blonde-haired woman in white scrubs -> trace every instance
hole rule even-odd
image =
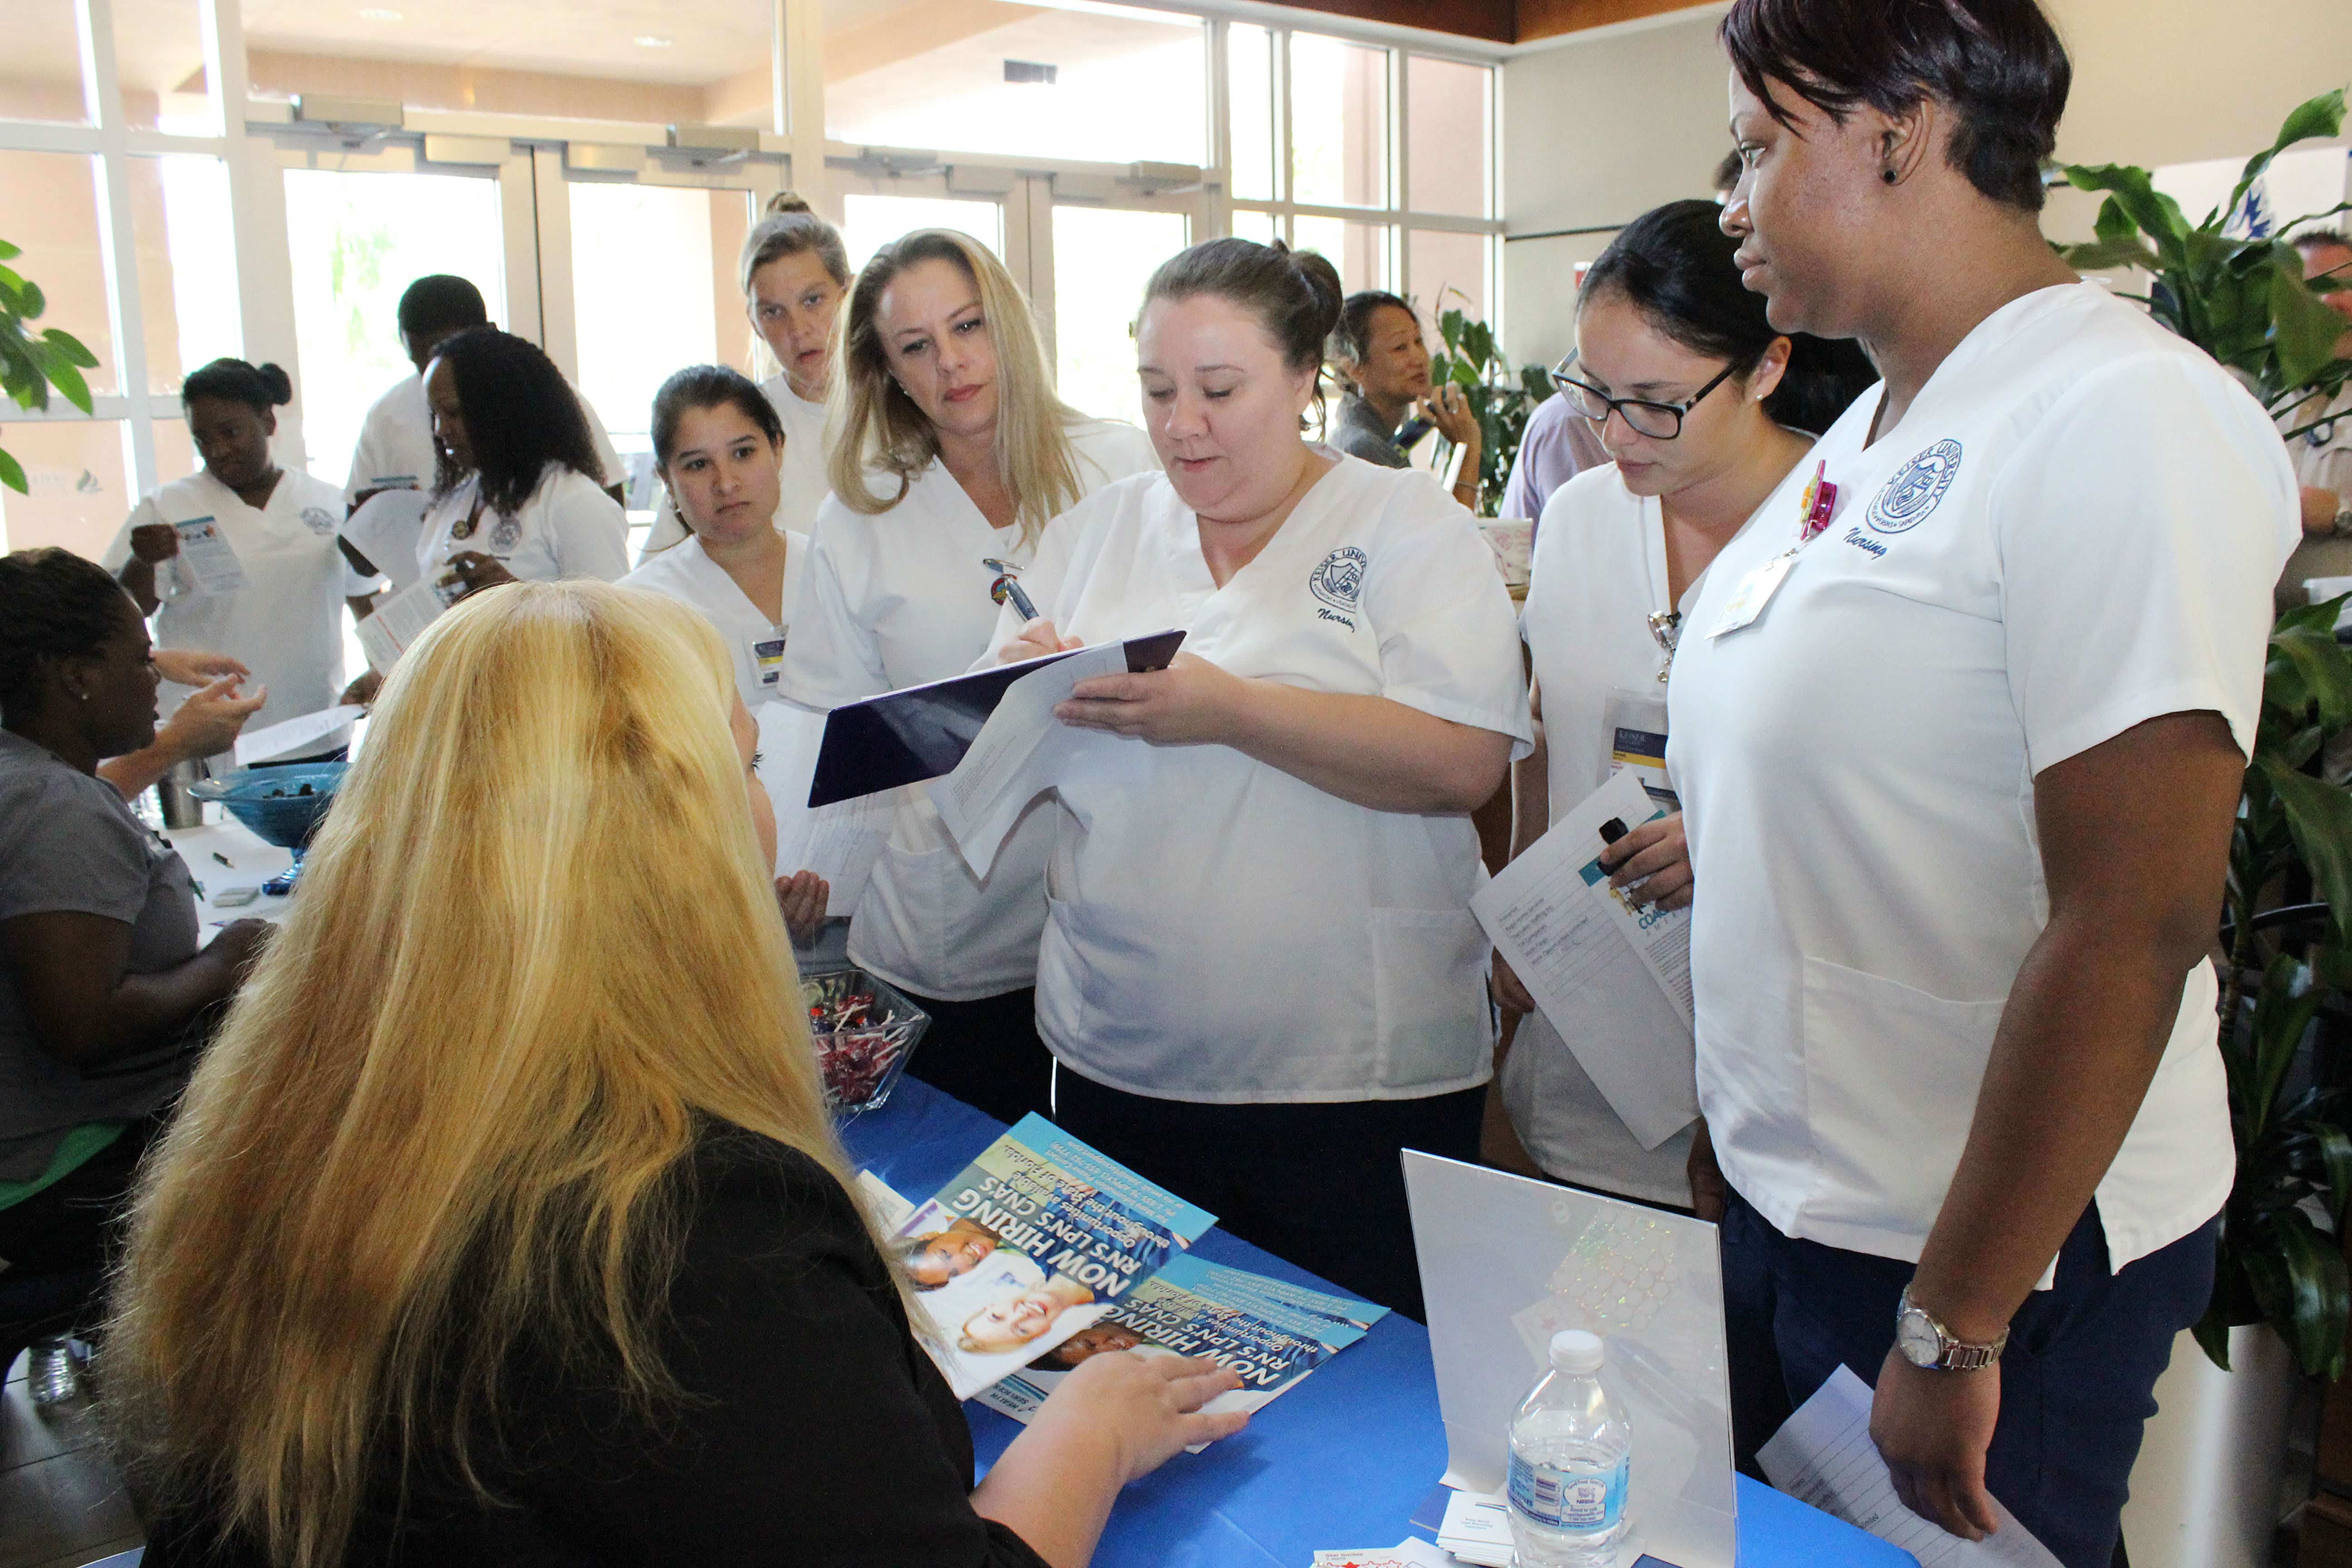
[[[244,665],[268,699],[248,724],[255,729],[331,707],[342,687],[342,628],[347,597],[365,593],[369,582],[347,565],[335,541],[343,514],[341,491],[302,470],[280,468],[270,451],[277,408],[291,401],[291,383],[280,367],[222,358],[188,375],[181,392],[192,439],[205,466],[194,474],[161,485],[136,506],[102,558],[144,614],[152,616],[157,647],[222,654]],[[322,737],[314,750],[325,755],[347,742],[348,729]],[[168,707],[194,695],[194,688],[167,683],[162,700]]]
[[[968,235],[921,229],[881,248],[864,267],[846,305],[834,395],[842,414],[829,462],[832,493],[819,511],[778,694],[822,710],[962,673],[985,655],[998,617],[996,583],[1025,569],[1045,521],[1111,480],[1154,467],[1150,441],[1130,425],[1088,418],[1058,401],[1028,304],[997,258]],[[1045,907],[1042,876],[1052,825],[1035,807],[1013,831],[985,879],[971,874],[924,791],[909,789],[849,929],[849,957],[913,995],[936,1020],[908,1070],[1004,1121],[1048,1109],[1052,1062],[1036,1037],[1033,990]]]
[[[1165,262],[1148,286],[1137,338],[1148,427],[1166,469],[1111,485],[1048,527],[1034,572],[1040,622],[1000,627],[1007,658],[1181,626],[1185,647],[1168,670],[1082,681],[1061,718],[1130,738],[1138,775],[1062,784],[1038,984],[1039,1027],[1057,1059],[1056,1119],[1076,1135],[1213,1211],[1236,1233],[1369,1298],[1419,1317],[1422,1301],[1398,1154],[1404,1147],[1474,1160],[1493,1041],[1485,987],[1488,945],[1466,906],[1483,874],[1470,812],[1492,795],[1531,735],[1510,602],[1469,514],[1423,472],[1382,468],[1301,438],[1302,414],[1316,399],[1321,346],[1341,306],[1338,279],[1323,258],[1225,237]]]

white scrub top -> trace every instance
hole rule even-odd
[[[1664,756],[1665,652],[1650,628],[1650,616],[1691,607],[1706,575],[1687,585],[1678,605],[1671,602],[1661,501],[1633,494],[1611,463],[1580,472],[1554,492],[1543,509],[1520,625],[1532,660],[1543,710],[1550,813],[1557,821],[1608,779],[1622,757],[1655,789],[1646,760]],[[1539,1011],[1522,1018],[1500,1074],[1501,1093],[1522,1143],[1543,1169],[1557,1178],[1647,1201],[1689,1206],[1686,1162],[1696,1128],[1679,1132],[1654,1150],[1643,1150],[1586,1074],[1552,1021]]]
[[[345,594],[364,592],[366,581],[349,570],[336,542],[344,501],[336,487],[299,469],[285,468],[265,507],[257,511],[205,469],[159,486],[136,506],[102,558],[107,570],[117,574],[129,558],[131,529],[147,524],[215,520],[244,574],[247,584],[224,595],[208,595],[179,561],[161,563],[154,573],[160,605],[152,621],[155,644],[163,648],[226,653],[248,666],[254,684],[268,686],[268,701],[247,724],[251,730],[331,707],[343,689],[342,623]],[[157,700],[165,718],[194,689],[166,682]],[[320,740],[316,751],[326,752],[347,742],[347,729]]]
[[[964,673],[989,649],[998,619],[986,558],[1025,563],[1017,529],[994,530],[942,464],[934,461],[890,511],[867,517],[828,497],[818,516],[778,695],[822,710]],[[1049,813],[1034,806],[1007,838],[986,879],[973,877],[924,790],[910,787],[902,795],[890,837],[853,920],[847,952],[855,963],[912,993],[944,1000],[968,1000],[1015,991],[1034,983],[1045,916],[1044,868],[1053,832]],[[1120,422],[1088,420],[1069,426],[1082,492],[1090,494],[1118,478],[1158,468],[1148,437]]]
[[[754,710],[773,696],[783,659],[790,617],[798,595],[807,553],[806,535],[786,533],[787,551],[782,589],[783,621],[771,622],[743,593],[731,576],[705,552],[700,541],[691,537],[622,578],[621,586],[644,588],[687,604],[701,613],[718,630],[730,649],[739,691],[746,708]]]
[[[1059,1060],[1088,1078],[1131,1093],[1203,1103],[1337,1102],[1412,1099],[1473,1088],[1492,1075],[1486,940],[1467,904],[1486,876],[1470,816],[1381,811],[1350,803],[1226,745],[1155,746],[1136,740],[1142,777],[1078,780],[1061,786],[1037,984],[1039,1031]],[[1443,719],[1511,736],[1523,755],[1532,739],[1509,597],[1471,517],[1423,471],[1385,468],[1318,447],[1333,462],[1255,557],[1218,588],[1202,553],[1198,520],[1162,474],[1141,475],[1111,487],[1048,526],[1033,572],[1038,605],[1064,634],[1094,645],[1173,627],[1187,631],[1183,649],[1234,673],[1319,691],[1383,697]],[[1008,611],[995,640],[1001,647],[1019,626]]]
[[[2340,507],[2352,506],[2352,387],[2347,387],[2333,403],[2318,410],[2306,405],[2282,416],[2278,424],[2284,432],[2316,426],[2288,443],[2300,485],[2334,491]],[[2284,568],[2276,596],[2276,607],[2282,609],[2309,602],[2305,584],[2310,578],[2352,576],[2352,541],[2324,535],[2305,537]]]
[[[1866,1254],[1915,1261],[1945,1200],[2010,990],[2050,910],[2033,813],[2035,775],[2149,719],[2187,710],[2218,711],[2250,749],[2261,699],[2273,583],[2298,532],[2295,489],[2284,447],[2259,406],[2209,358],[2090,283],[2046,288],[2005,305],[1974,329],[1936,371],[1897,426],[1865,446],[1884,391],[1860,397],[1712,566],[1681,639],[1671,684],[1671,765],[1684,801],[1696,888],[1692,936],[1699,1098],[1726,1177],[1783,1233]],[[2115,1270],[2191,1232],[2220,1210],[2232,1183],[2232,1142],[2215,1029],[2216,974],[2202,962],[2189,974],[2174,1032],[2135,1121],[2095,1195]],[[1749,626],[1708,637],[1742,578],[1797,539],[1799,494],[1824,458],[1836,510]]]
[[[436,461],[429,404],[422,375],[411,374],[393,385],[370,407],[353,452],[344,493],[347,503],[367,489],[406,487],[430,490],[436,483]],[[625,483],[626,473],[594,408],[573,387],[607,485]]]
[[[803,400],[792,391],[787,376],[780,374],[761,384],[761,390],[776,411],[786,436],[780,473],[780,493],[774,525],[779,531],[805,533],[813,530],[819,509],[829,492],[824,437],[826,404]],[[675,545],[688,534],[672,500],[665,489],[638,559],[641,564]]]
[[[499,558],[516,578],[531,582],[588,577],[614,582],[627,574],[625,512],[594,480],[574,470],[551,461],[542,471],[540,482],[515,513],[499,513],[485,506],[470,536],[459,541],[454,533],[473,510],[479,485],[478,475],[471,475],[426,510],[417,544],[417,564],[422,574],[436,575],[453,554],[468,550]]]

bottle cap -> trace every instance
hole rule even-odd
[[[1602,1365],[1604,1355],[1602,1341],[1595,1334],[1581,1330],[1563,1330],[1554,1335],[1549,1345],[1549,1363],[1557,1371],[1573,1375],[1588,1375],[1597,1373]]]

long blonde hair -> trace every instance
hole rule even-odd
[[[500,1363],[526,1331],[578,1366],[612,1365],[622,1396],[652,1410],[675,1394],[654,1335],[683,1229],[673,1174],[711,1118],[796,1148],[847,1184],[822,1099],[791,951],[761,858],[728,718],[733,683],[718,634],[684,605],[595,582],[506,586],[456,606],[411,647],[384,688],[367,742],[307,859],[300,898],[235,1004],[140,1184],[109,1348],[108,1397],[131,1455],[165,1500],[194,1506],[296,1568],[339,1562],[371,1480],[427,1455],[481,1488],[467,1435],[498,1431]]]
[[[854,511],[874,516],[893,509],[940,452],[934,426],[892,376],[876,319],[881,294],[898,275],[925,260],[945,260],[960,268],[975,286],[997,363],[998,415],[992,447],[1000,472],[1013,500],[1023,545],[1032,544],[1047,521],[1084,498],[1067,426],[1087,418],[1057,398],[1028,301],[996,257],[975,238],[950,229],[915,230],[876,252],[862,269],[839,318],[842,336],[831,393],[827,474],[833,492]],[[895,491],[881,497],[869,489],[869,476],[877,471],[897,477]]]

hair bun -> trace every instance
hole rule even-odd
[[[813,209],[807,200],[795,192],[787,190],[779,193],[768,199],[762,209],[762,215],[770,216],[798,213],[813,213]]]
[[[1340,324],[1345,298],[1344,287],[1334,265],[1319,252],[1309,250],[1286,251],[1294,270],[1309,290],[1313,301],[1308,314],[1318,339],[1328,339]]]
[[[254,368],[273,406],[283,406],[292,401],[292,384],[287,372],[274,363],[265,363]]]

